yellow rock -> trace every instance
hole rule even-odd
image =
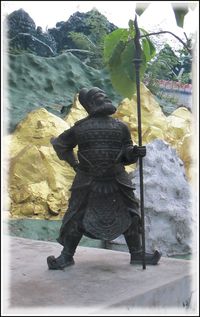
[[[74,125],[76,121],[80,120],[86,117],[87,117],[88,114],[81,104],[79,103],[78,98],[78,94],[76,94],[74,98],[73,106],[68,114],[64,119],[69,125],[70,127]]]
[[[56,215],[62,216],[66,210],[69,193],[68,191],[71,185],[74,176],[74,172],[66,162],[59,160],[50,142],[50,137],[58,135],[70,127],[65,121],[50,113],[43,108],[39,108],[31,113],[19,124],[14,133],[7,138],[9,146],[10,162],[8,180],[10,199],[10,210],[12,217],[52,218],[55,219]]]
[[[143,139],[145,140],[145,144],[149,143],[155,139],[159,138],[160,139],[164,140],[165,139],[164,135],[164,131],[160,128],[155,126],[149,126],[145,131],[145,133],[143,135]]]
[[[42,108],[38,108],[27,115],[17,126],[13,134],[7,137],[7,142],[8,146],[12,149],[10,153],[11,157],[15,156],[22,149],[29,144],[40,146],[44,145],[45,146],[49,146],[49,141],[52,136],[57,136],[61,133],[66,129],[69,128],[69,125],[61,119],[54,115],[49,113],[46,109]]]
[[[191,174],[192,162],[191,155],[190,146],[192,143],[192,115],[190,111],[183,107],[179,107],[181,108],[176,109],[171,115],[167,117],[168,127],[165,139],[169,144],[175,148],[176,148],[178,154],[183,161],[188,179],[191,180]]]
[[[192,142],[192,135],[188,133],[183,137],[182,142],[179,143],[178,153],[179,155],[182,159],[183,160],[187,175],[188,179],[191,180],[192,180],[193,174],[195,167],[195,165],[192,158],[192,148],[191,150]]]
[[[189,110],[188,112],[188,109],[184,107],[180,107],[176,109],[173,113],[173,115],[181,118],[187,121],[189,122],[187,123],[191,123],[192,119],[192,114]]]

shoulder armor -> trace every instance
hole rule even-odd
[[[76,126],[88,120],[90,118],[88,116],[76,122],[75,123],[74,125]]]

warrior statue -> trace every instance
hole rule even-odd
[[[74,264],[73,256],[80,241],[83,235],[92,238],[107,241],[113,240],[123,234],[125,238],[130,254],[130,264],[142,263],[141,230],[141,221],[138,201],[134,194],[134,187],[124,166],[137,162],[139,156],[146,156],[146,147],[134,145],[127,125],[121,121],[110,116],[115,113],[116,109],[103,90],[94,87],[88,91],[85,87],[79,91],[79,101],[88,113],[87,117],[76,122],[74,126],[65,131],[56,138],[52,138],[51,142],[55,151],[60,159],[66,161],[75,170],[76,174],[71,189],[71,194],[67,211],[63,218],[59,236],[57,240],[63,247],[63,249],[58,257],[50,256],[46,259],[49,269],[63,269],[68,266]],[[157,264],[161,256],[160,252],[156,250],[154,253],[145,253],[145,260],[147,264]],[[78,145],[77,158],[73,150]]]

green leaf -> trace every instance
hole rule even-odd
[[[126,45],[126,43],[121,40],[120,40],[116,46],[113,50],[112,54],[108,62],[108,65],[112,67],[113,66],[118,65],[116,64],[120,63],[121,55]]]
[[[113,86],[123,97],[127,97],[131,99],[136,91],[136,71],[134,62],[134,58],[136,58],[136,52],[134,39],[135,31],[133,24],[130,19],[129,24],[130,29],[119,29],[106,36],[104,46],[104,58],[110,74],[111,80]],[[154,46],[152,42],[147,38],[143,38],[142,42],[141,51],[140,76],[140,81],[142,81],[147,64],[148,61],[155,55],[156,51]],[[144,35],[148,33],[143,30]]]
[[[151,60],[156,54],[156,49],[154,45],[149,38],[150,37],[147,37],[148,44],[149,44],[150,52]]]
[[[109,63],[108,62],[111,57],[113,53],[114,48],[115,48],[120,41],[122,41],[126,42],[128,38],[129,33],[127,29],[118,29],[114,31],[106,36],[105,35],[104,44],[104,59],[105,63]]]
[[[136,55],[134,40],[132,40],[128,42],[125,48],[121,53],[120,59],[119,59],[118,63],[113,66],[114,67],[110,66],[109,69],[113,86],[122,96],[127,97],[131,99],[136,91],[136,72],[135,68],[134,59]],[[140,81],[143,78],[145,69],[146,69],[146,59],[143,51],[141,51],[141,57],[142,61],[140,65]]]
[[[131,67],[134,63],[130,64],[130,59],[128,59],[127,64],[127,66],[124,62],[126,57],[128,57],[127,52],[127,47],[126,43],[122,42],[123,44],[123,50],[122,48],[122,44],[121,44],[121,48],[120,46],[120,41],[114,50],[112,55],[107,65],[108,65],[109,70],[113,87],[123,96],[128,98],[131,99],[135,91],[135,80],[131,78]],[[131,57],[131,53],[129,52],[130,48],[129,48],[128,52]],[[132,61],[133,59],[133,51],[132,53]],[[125,51],[125,56],[124,54]]]
[[[149,61],[154,57],[156,53],[156,49],[154,45],[150,39],[149,37],[144,37],[146,38],[142,38],[142,44],[143,50],[145,54],[147,62],[148,61]],[[148,32],[147,32],[143,29],[141,27],[140,31],[141,35],[148,35]]]
[[[127,98],[131,99],[136,90],[136,85],[135,81],[130,80],[129,76],[125,72],[122,64],[119,64],[118,66],[111,69],[110,72],[111,79],[113,87],[124,97],[129,97]]]
[[[148,41],[146,38],[143,38],[142,41],[142,46],[146,59],[147,62],[151,60],[150,49]]]
[[[124,71],[127,75],[131,81],[136,82],[136,72],[134,60],[137,56],[136,52],[135,45],[134,41],[131,41],[127,46],[122,55],[122,65],[124,69]],[[140,55],[141,60],[139,69],[140,81],[143,79],[145,68],[146,70],[146,65],[147,63],[145,55],[142,49],[141,50],[141,57]]]
[[[134,65],[133,61],[136,55],[135,44],[134,45],[134,40],[130,40],[126,47],[126,48],[123,53],[121,58],[122,62],[122,65],[124,69],[124,71],[128,77],[131,81],[135,81],[135,78]]]
[[[184,4],[179,5],[175,3],[173,4],[172,5],[172,6],[175,16],[177,24],[179,27],[183,27],[184,19],[185,16],[188,12],[188,5],[183,3]]]

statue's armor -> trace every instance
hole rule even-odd
[[[75,165],[75,158],[73,152],[73,148],[78,144],[78,150],[77,154],[79,163],[77,172],[71,188],[72,194],[69,203],[68,211],[64,217],[58,241],[62,244],[62,237],[64,233],[65,226],[74,214],[81,210],[82,216],[81,225],[85,235],[95,238],[105,240],[113,240],[128,229],[131,223],[133,214],[139,214],[138,202],[135,198],[133,191],[134,187],[124,167],[127,162],[127,160],[124,154],[129,147],[133,148],[132,141],[126,125],[119,120],[108,116],[100,116],[98,117],[89,117],[79,121],[70,129],[66,131],[54,141],[53,145],[59,157],[68,161],[72,166]]]
[[[123,136],[121,127],[119,121],[113,119],[109,117],[98,117],[96,118],[92,118],[88,120],[83,121],[75,125],[76,127],[75,133],[79,147],[78,157],[81,165],[86,165],[87,168],[94,169],[94,173],[98,172],[103,175],[106,171],[106,169],[115,164],[121,149]],[[99,167],[98,171],[97,172],[96,167]]]

